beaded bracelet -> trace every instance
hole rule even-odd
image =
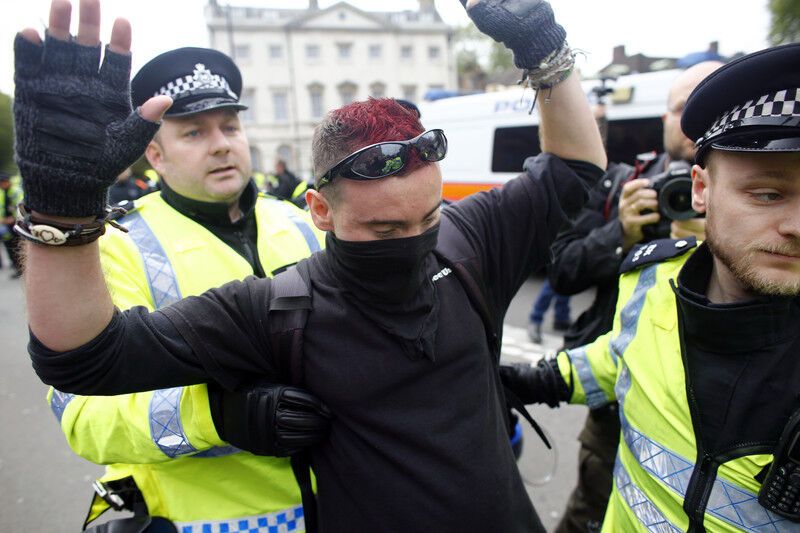
[[[114,221],[128,212],[120,207],[106,207],[104,214],[97,217],[92,222],[80,224],[68,224],[41,218],[31,213],[22,203],[18,205],[18,214],[14,227],[15,232],[27,240],[37,244],[53,246],[76,246],[88,244],[96,240],[105,233],[106,222],[127,233],[127,229]]]

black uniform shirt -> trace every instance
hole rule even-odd
[[[511,451],[498,392],[499,385],[482,322],[454,274],[443,275],[434,283],[440,305],[434,359],[407,357],[399,342],[374,323],[349,299],[325,266],[326,256],[317,254],[310,259],[313,305],[304,334],[304,385],[328,404],[335,414],[329,440],[314,451],[313,462],[318,475],[321,531],[374,531],[513,532],[544,531],[528,498]],[[272,353],[268,327],[264,320],[270,297],[270,280],[250,279],[234,282],[148,315],[142,307],[117,314],[107,329],[95,340],[74,352],[51,353],[33,338],[29,349],[41,379],[65,391],[99,394],[155,389],[214,379],[230,388],[257,375],[279,380],[280,354]],[[576,215],[600,169],[582,162],[568,165],[547,153],[525,163],[527,173],[499,189],[470,197],[444,210],[439,238],[465,238],[476,252],[496,323],[501,323],[509,303],[530,272],[549,260],[549,246],[566,217]],[[429,276],[445,272],[443,264],[431,260]]]

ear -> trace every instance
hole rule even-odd
[[[696,164],[692,168],[692,208],[699,213],[705,213],[707,208],[708,195],[709,189],[709,174],[707,168],[703,168]]]
[[[164,175],[163,160],[163,152],[161,147],[155,140],[151,140],[145,150],[145,156],[151,166],[158,174],[162,176]]]
[[[313,221],[316,227],[323,231],[334,231],[332,211],[329,203],[322,193],[316,190],[308,190],[306,193],[306,201]]]

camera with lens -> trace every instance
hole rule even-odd
[[[692,207],[692,188],[691,167],[686,162],[672,162],[665,172],[650,178],[650,188],[656,191],[657,195],[658,209],[660,216],[659,222],[641,227],[646,240],[650,240],[669,237],[671,222],[677,220],[685,220],[701,216]],[[651,211],[645,210],[643,214]]]

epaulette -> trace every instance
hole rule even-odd
[[[693,236],[681,239],[662,239],[651,241],[647,243],[636,245],[632,248],[620,267],[620,274],[626,273],[645,266],[661,262],[684,254],[697,246],[697,239]]]

